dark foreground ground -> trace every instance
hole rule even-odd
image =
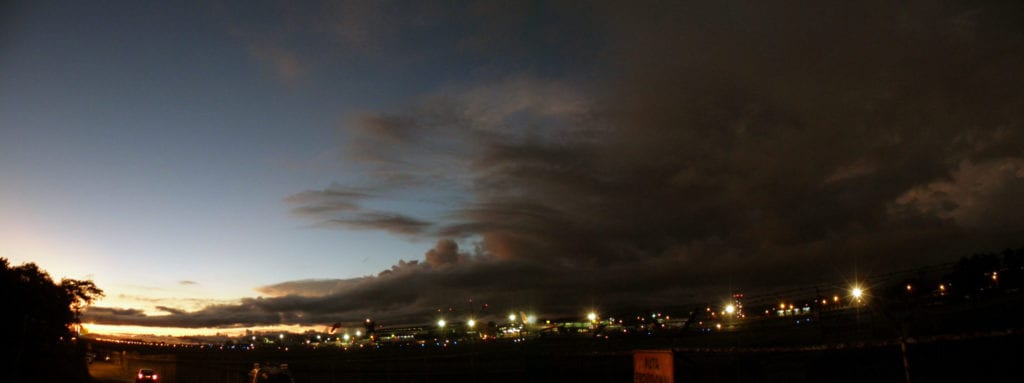
[[[522,342],[503,341],[484,343],[464,342],[443,347],[432,345],[390,345],[343,350],[336,348],[276,350],[229,350],[133,346],[96,342],[91,345],[94,351],[113,357],[109,361],[90,364],[90,372],[98,382],[133,382],[133,374],[142,366],[159,370],[162,382],[248,382],[247,373],[256,361],[265,366],[287,363],[295,382],[633,382],[633,354],[635,350],[674,350],[675,382],[906,382],[908,371],[911,382],[1024,382],[1019,349],[1024,345],[1024,315],[1022,294],[1016,293],[987,300],[984,304],[969,302],[922,306],[909,311],[871,309],[824,312],[811,317],[747,320],[733,324],[724,331],[663,333],[595,338],[591,336],[562,336],[537,338]]]
[[[89,369],[100,382],[131,382],[137,368],[148,367],[160,370],[162,382],[244,382],[253,362],[266,364],[288,363],[296,382],[528,382],[545,381],[632,382],[632,349],[674,349],[675,378],[676,382],[903,382],[906,378],[899,343],[875,342],[783,347],[672,347],[672,339],[639,339],[602,341],[578,339],[544,339],[523,343],[463,345],[447,348],[410,348],[349,351],[193,351],[167,354],[125,353],[123,359],[93,363]],[[906,354],[912,382],[978,381],[997,382],[1021,382],[1018,351],[1024,339],[1020,333],[971,334],[957,339],[935,338],[908,344]]]

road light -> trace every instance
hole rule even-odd
[[[471,328],[475,327],[476,322],[474,319],[470,319],[467,321],[467,325],[470,329]]]
[[[510,322],[515,322],[516,316],[515,314],[509,314],[508,318]]]
[[[597,314],[593,312],[589,312],[586,318],[592,322],[593,322],[597,320]]]
[[[851,291],[851,293],[852,297],[859,300],[863,295],[863,290],[858,286],[854,286]]]
[[[446,324],[446,321],[443,319],[439,319],[437,322],[438,327],[440,328],[444,328]]]
[[[725,312],[730,315],[735,313],[735,306],[731,304],[730,304],[725,307]]]

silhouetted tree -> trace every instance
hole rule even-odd
[[[48,274],[33,263],[12,267],[6,258],[0,258],[0,290],[4,294],[5,313],[1,315],[0,334],[4,351],[4,364],[11,367],[1,369],[6,379],[15,382],[53,382],[86,381],[88,376],[85,365],[83,351],[73,339],[71,325],[79,323],[79,311],[104,293],[91,281],[64,279],[58,284],[54,283]]]
[[[1019,289],[1024,282],[1024,253],[1024,247],[1015,250],[1007,249],[1003,251],[1003,268],[999,277],[1001,286],[1010,289]]]
[[[988,287],[992,284],[991,273],[1000,269],[1000,258],[994,253],[979,253],[968,257],[962,258],[955,264],[950,277],[950,281],[957,297],[962,298],[969,298],[975,296],[980,292]]]

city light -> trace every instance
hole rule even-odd
[[[516,315],[514,314],[509,314],[508,318],[510,322],[514,322],[516,318]]]
[[[860,299],[863,295],[863,290],[858,286],[854,286],[851,291],[851,295],[856,299]]]
[[[467,321],[467,325],[470,329],[471,328],[475,327],[476,322],[474,319],[470,319]]]
[[[446,324],[446,321],[443,319],[441,319],[437,321],[437,324],[439,328],[444,328]]]
[[[593,322],[594,320],[595,322],[597,318],[597,314],[593,312],[591,312],[587,315],[587,319]]]
[[[526,323],[531,324],[535,323],[536,321],[536,317],[533,315],[528,315],[526,318]]]
[[[725,307],[725,311],[727,314],[731,314],[735,313],[735,306],[731,304],[730,304]]]

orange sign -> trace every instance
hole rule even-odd
[[[672,350],[634,350],[634,383],[674,383],[674,377],[673,354]]]

